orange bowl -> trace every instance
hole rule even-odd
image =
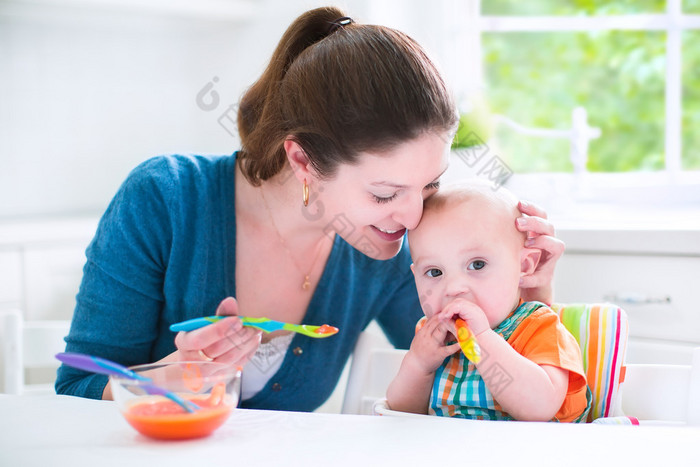
[[[239,402],[241,369],[215,362],[171,362],[134,366],[129,369],[151,379],[148,383],[169,390],[185,400],[190,401],[198,407],[194,412],[189,412],[172,400],[160,395],[149,395],[145,389],[143,381],[111,376],[110,381],[113,397],[120,411],[128,423],[141,434],[156,439],[187,439],[207,436],[223,424]]]

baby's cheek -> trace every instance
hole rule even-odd
[[[433,300],[427,299],[423,300],[421,300],[421,306],[425,316],[429,318],[436,314],[438,310],[436,305]]]

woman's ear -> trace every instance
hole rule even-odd
[[[523,248],[521,252],[521,277],[527,276],[533,274],[539,262],[541,255],[541,250],[533,248]]]
[[[309,159],[306,153],[298,143],[292,139],[287,138],[284,143],[284,147],[288,161],[297,179],[301,182],[305,180],[310,181],[315,172],[314,173]]]

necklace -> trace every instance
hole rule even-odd
[[[260,190],[261,196],[269,218],[274,229],[281,244],[284,248],[297,269],[304,276],[304,280],[301,286],[303,290],[307,290],[311,286],[310,275],[317,261],[321,251],[321,248],[317,247],[317,251],[313,261],[308,272],[305,275],[303,270],[299,265],[296,259],[287,246],[285,241],[276,225],[270,209],[267,202],[261,185]]]

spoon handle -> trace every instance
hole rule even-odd
[[[117,363],[109,360],[94,356],[76,353],[58,353],[55,357],[66,365],[86,371],[100,374],[124,377],[130,379],[145,382],[139,386],[149,394],[164,396],[176,403],[189,413],[196,411],[199,407],[190,401],[186,401],[176,394],[172,392],[153,384],[149,384],[150,378],[140,375]]]
[[[303,334],[310,337],[319,338],[328,337],[337,333],[338,329],[332,326],[326,325],[319,326],[300,324],[299,325],[277,321],[266,318],[240,317],[242,325],[256,328],[268,333],[283,329]],[[228,316],[207,316],[176,323],[170,326],[170,330],[174,332],[185,331],[192,331],[206,326],[219,321]]]
[[[119,364],[99,357],[76,353],[58,353],[55,358],[67,365],[90,372],[102,374],[119,376],[142,381],[150,381],[150,379],[138,374]]]
[[[455,323],[457,330],[457,336],[460,347],[466,358],[475,364],[479,363],[481,359],[481,349],[473,333],[464,320],[458,318]]]

